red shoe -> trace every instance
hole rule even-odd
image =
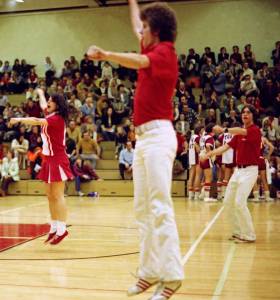
[[[56,232],[52,232],[54,233],[49,233],[47,238],[44,242],[44,243],[48,243],[51,239],[53,239],[56,234]]]
[[[68,234],[68,231],[66,230],[63,235],[59,236],[60,235],[55,235],[51,241],[50,244],[52,245],[56,245],[62,241]]]

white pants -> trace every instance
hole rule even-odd
[[[138,275],[142,278],[156,278],[165,281],[183,280],[184,276],[183,267],[182,265],[177,227],[175,221],[172,198],[171,197],[172,169],[177,147],[177,139],[173,128],[171,122],[154,120],[153,122],[158,122],[164,126],[146,131],[138,137],[134,154],[133,169],[134,191],[134,199],[136,218],[140,234],[140,263]]]
[[[237,235],[244,239],[249,240],[255,240],[256,237],[251,215],[247,206],[247,200],[257,179],[258,173],[258,166],[248,166],[250,167],[240,169],[236,168],[228,184],[225,194],[224,203],[225,201],[225,206],[228,211],[231,223],[233,227],[233,234]]]

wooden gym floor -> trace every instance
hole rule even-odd
[[[128,299],[125,291],[134,281],[132,274],[136,272],[138,257],[138,234],[134,219],[132,197],[101,197],[98,201],[91,198],[68,197],[70,234],[59,246],[45,246],[43,243],[47,229],[45,224],[49,221],[46,198],[42,196],[10,196],[0,199],[0,300],[33,299],[48,300],[52,299],[67,300],[103,300],[107,299],[118,300]],[[181,243],[181,249],[186,277],[180,290],[172,299],[183,300],[247,300],[280,299],[280,202],[255,204],[249,203],[253,216],[257,234],[257,242],[253,244],[236,244],[228,240],[229,230],[226,214],[221,203],[215,204],[188,201],[184,198],[175,198],[174,202]],[[132,298],[138,300],[148,299],[153,291]]]

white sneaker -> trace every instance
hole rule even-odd
[[[266,197],[268,198],[265,198],[265,202],[273,202],[274,200],[274,199],[270,197]]]
[[[251,202],[258,203],[262,202],[261,201],[261,199],[259,198],[253,198],[252,197]]]
[[[158,280],[154,279],[155,280],[149,280],[149,281],[142,278],[139,278],[137,282],[127,290],[127,294],[128,296],[132,296],[140,294],[144,292],[150,288],[151,287],[158,283]]]
[[[167,300],[171,298],[181,286],[183,282],[179,281],[173,281],[171,282],[162,282],[156,290],[154,294],[150,299],[151,300]]]
[[[80,197],[84,196],[84,193],[80,191],[79,190],[78,194]]]
[[[217,202],[218,200],[214,198],[209,197],[205,197],[204,200],[204,202]]]

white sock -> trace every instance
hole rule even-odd
[[[61,221],[57,221],[57,235],[60,236],[61,236],[65,233],[66,229],[66,223]]]
[[[53,233],[57,231],[57,221],[55,220],[51,220],[50,225],[50,229],[49,233]]]
[[[265,198],[266,199],[270,199],[270,191],[266,191],[264,192]]]
[[[253,193],[254,199],[255,199],[259,200],[260,194],[259,196],[259,191],[254,191]]]

